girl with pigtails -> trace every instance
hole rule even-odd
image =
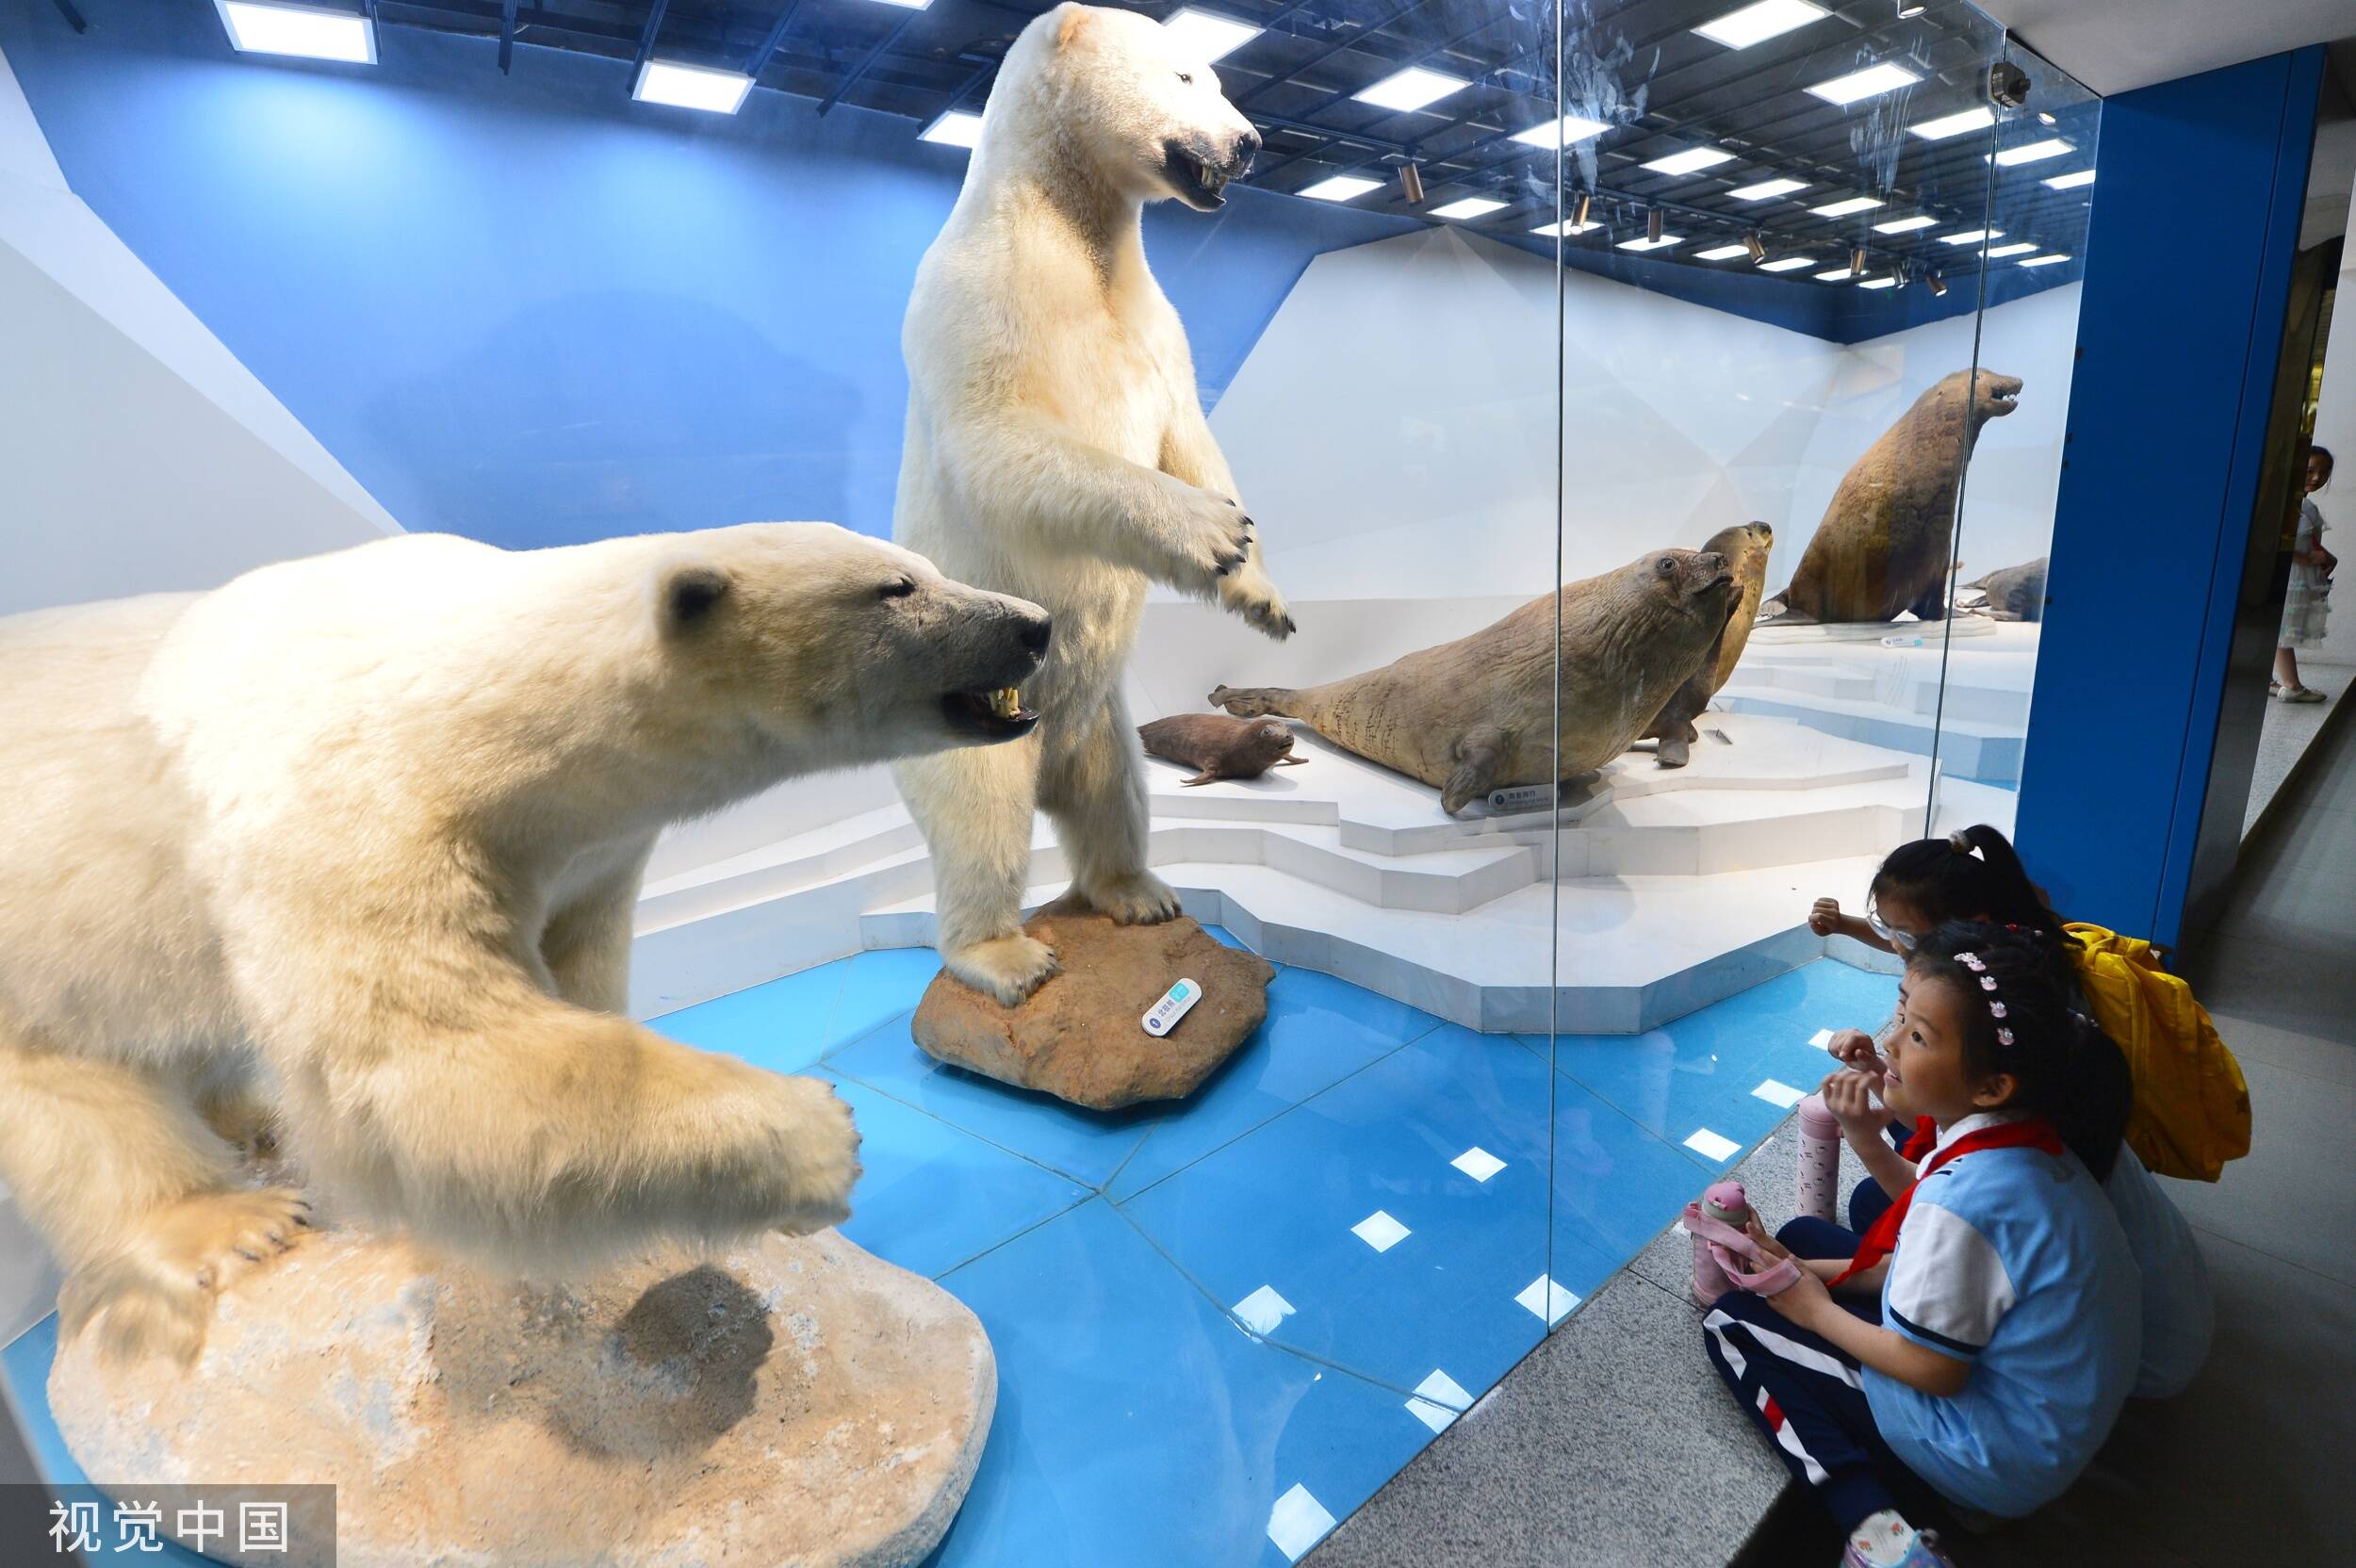
[[[1794,1279],[1771,1296],[1730,1291],[1704,1317],[1705,1348],[1713,1365],[1799,1480],[1813,1490],[1846,1535],[1842,1562],[1857,1568],[1932,1568],[1949,1561],[1915,1522],[1939,1502],[1973,1513],[2022,1516],[2064,1491],[2103,1441],[2136,1379],[2141,1341],[2139,1270],[2102,1182],[2119,1161],[2132,1088],[2119,1049],[2073,1008],[2044,936],[1986,923],[1950,923],[1913,941],[1877,1079],[1884,1118],[1927,1119],[1936,1133],[1922,1163],[1862,1236],[1798,1221],[1764,1250],[1799,1260]]]

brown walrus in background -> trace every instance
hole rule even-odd
[[[1696,672],[1724,628],[1737,590],[1726,558],[1718,553],[1672,548],[1649,553],[1621,569],[1565,585],[1468,637],[1404,656],[1379,669],[1307,689],[1218,687],[1208,700],[1242,717],[1274,714],[1303,720],[1329,741],[1443,790],[1442,806],[1451,816],[1497,787],[1555,782],[1595,770],[1622,753],[1682,683]],[[1562,627],[1560,728],[1556,727],[1556,634],[1558,605]]]
[[[1922,620],[1942,620],[1959,486],[1978,433],[1986,421],[2013,412],[2022,381],[1984,369],[1951,373],[1930,388],[1857,463],[1841,481],[1789,585],[1776,596],[1785,608],[1776,620],[1829,623],[1888,621],[1909,609]]]
[[[1698,737],[1693,720],[1702,713],[1731,675],[1747,643],[1760,599],[1774,532],[1769,524],[1758,521],[1718,531],[1702,548],[1726,556],[1739,591],[1726,623],[1703,664],[1672,696],[1644,734],[1660,740],[1656,755],[1661,767],[1682,767],[1690,761],[1690,743]]]
[[[1137,727],[1146,753],[1202,770],[1195,776],[1182,781],[1190,787],[1226,779],[1254,779],[1275,765],[1299,765],[1308,759],[1291,755],[1296,736],[1289,726],[1275,718],[1244,720],[1221,713],[1186,713],[1152,721]]]
[[[1992,572],[1964,586],[1980,589],[1987,595],[1988,614],[1997,620],[2040,622],[2049,558],[2041,556],[2031,562]]]

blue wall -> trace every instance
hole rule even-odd
[[[898,333],[915,267],[957,195],[965,155],[916,141],[913,122],[757,91],[734,119],[630,103],[627,64],[519,46],[511,78],[498,74],[495,44],[404,27],[380,28],[380,66],[344,69],[237,57],[202,0],[81,0],[90,31],[75,36],[47,0],[0,0],[0,44],[76,191],[402,524],[519,547],[771,517],[821,517],[888,533],[906,400]],[[1214,400],[1314,254],[1410,230],[1413,222],[1244,190],[1216,218],[1159,205],[1148,215],[1148,253],[1189,328],[1204,398]]]
[[[2018,836],[2024,857],[2065,913],[2173,944],[2178,940],[2209,772],[2280,349],[2315,123],[2323,51],[2309,48],[2107,99],[2080,314],[2077,365],[2023,776]]]

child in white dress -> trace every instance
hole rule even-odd
[[[2324,639],[2331,575],[2337,558],[2322,546],[2321,535],[2328,526],[2312,498],[2301,500],[2271,692],[2285,702],[2311,703],[2326,700],[2324,693],[2303,685],[2299,675],[2296,648],[2319,645]],[[2304,486],[2310,496],[2329,482],[2333,466],[2332,453],[2320,446],[2310,449]]]

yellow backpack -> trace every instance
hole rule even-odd
[[[2216,1181],[2224,1163],[2248,1153],[2251,1135],[2249,1091],[2238,1064],[2184,981],[2162,969],[2148,941],[2124,937],[2101,926],[2072,923],[2064,928],[2078,943],[2071,951],[2073,966],[2097,1023],[2121,1047],[2132,1071],[2135,1098],[2124,1139],[2151,1171],[2171,1177]]]

